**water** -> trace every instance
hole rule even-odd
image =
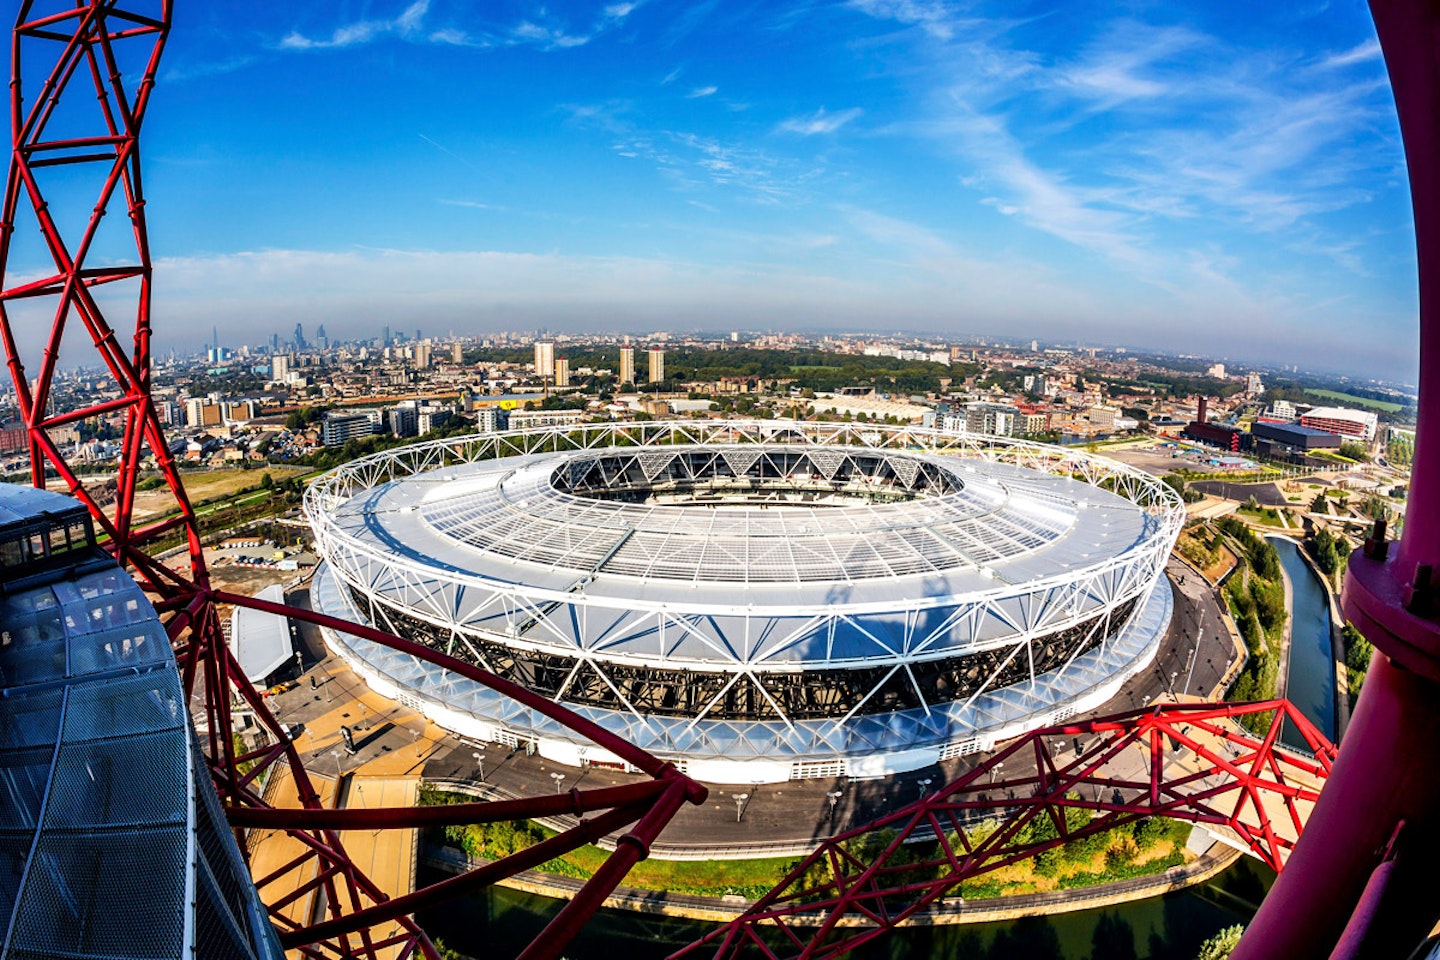
[[[1248,856],[1208,883],[1171,894],[1107,908],[993,923],[899,929],[860,948],[850,955],[858,960],[887,960],[914,957],[973,960],[1193,960],[1202,941],[1227,925],[1247,922],[1273,881],[1273,874]],[[563,902],[496,887],[419,915],[420,926],[448,947],[475,958],[517,955],[539,932]],[[660,960],[714,928],[706,923],[617,911],[601,911],[563,953],[570,960]],[[422,885],[444,877],[422,866],[419,878]]]
[[[1333,741],[1335,737],[1335,670],[1332,650],[1330,605],[1325,587],[1302,557],[1296,544],[1286,538],[1270,537],[1269,541],[1277,550],[1282,565],[1292,585],[1291,642],[1286,695],[1317,728]],[[1288,725],[1280,739],[1291,746],[1304,747],[1304,740]]]

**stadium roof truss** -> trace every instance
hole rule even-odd
[[[956,435],[920,429],[798,422],[664,421],[541,428],[434,441],[376,454],[335,470],[310,486],[305,504],[326,563],[316,590],[328,610],[361,618],[534,687],[661,754],[807,758],[993,741],[1034,723],[1051,722],[1113,689],[1149,661],[1171,611],[1168,590],[1155,590],[1185,512],[1173,490],[1150,475],[1089,454],[1008,438]],[[807,500],[758,509],[721,501],[717,509],[583,495],[586,484],[614,492],[631,479],[651,492],[666,482],[705,490],[757,474],[826,490],[844,486],[842,508]],[[537,725],[424,666],[355,647],[353,657],[412,678],[411,695],[475,714],[521,736],[544,736]],[[887,488],[869,500],[854,499],[871,471],[883,470]],[[935,545],[928,555],[889,549],[916,539]],[[754,573],[782,553],[784,574]],[[870,545],[867,554],[836,550],[845,539]]]

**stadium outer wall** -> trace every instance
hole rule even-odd
[[[525,656],[556,647],[525,638],[542,615],[576,594],[529,583],[524,564],[504,588],[525,591],[518,603],[500,598],[527,617],[523,625],[479,629],[456,610],[476,606],[461,595],[479,588],[448,563],[407,555],[395,545],[359,542],[337,517],[359,502],[367,529],[385,521],[384,498],[421,473],[443,480],[490,461],[561,463],[576,454],[664,456],[670,451],[730,444],[815,450],[832,459],[838,451],[960,458],[966,469],[1026,471],[1045,474],[1074,497],[1129,501],[1143,524],[1133,546],[1067,574],[964,596],[978,622],[988,613],[1012,623],[1036,621],[1008,638],[961,637],[962,652],[989,645],[994,663],[1031,663],[1023,681],[983,687],[949,703],[898,704],[896,709],[852,710],[841,716],[793,719],[784,715],[757,718],[648,714],[619,696],[610,703],[562,701],[582,713],[710,783],[759,783],[811,777],[887,775],[990,748],[999,740],[1096,708],[1151,662],[1169,622],[1172,596],[1162,570],[1184,519],[1184,505],[1164,483],[1131,467],[1078,451],[1004,438],[948,434],[918,428],[780,421],[661,421],[641,424],[609,423],[477,435],[416,444],[353,461],[314,482],[305,503],[324,561],[312,592],[318,609],[400,632],[485,663],[484,642],[512,643],[521,669]],[[506,708],[483,690],[427,664],[359,640],[326,632],[327,643],[379,692],[419,710],[463,737],[529,748],[556,762],[572,765],[615,760],[525,712]],[[1046,609],[1079,608],[1075,597],[1100,598],[1084,615],[1091,636],[1056,669],[1037,673],[1034,644],[1068,623],[1072,635],[1083,628]],[[833,637],[870,604],[801,612]],[[728,664],[769,684],[799,666],[779,660]],[[684,626],[684,611],[646,610],[628,600],[663,633],[666,624]],[[901,676],[921,669],[924,655],[902,654],[880,665]],[[953,609],[934,634],[960,632]],[[778,607],[747,606],[752,617],[778,616]],[[604,646],[579,636],[575,649]],[[413,512],[414,506],[392,507],[390,516]],[[1020,614],[1028,600],[1040,614]]]

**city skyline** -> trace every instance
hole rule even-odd
[[[752,8],[616,3],[548,12],[503,5],[483,15],[444,0],[401,0],[280,14],[223,2],[194,9],[172,39],[146,132],[158,347],[188,348],[215,325],[227,340],[324,323],[335,340],[370,335],[382,325],[470,334],[543,328],[557,332],[658,329],[917,330],[955,338],[1005,333],[1296,363],[1412,382],[1415,299],[1408,191],[1385,70],[1362,7],[1306,14],[1158,4],[1118,16],[1106,10],[868,1]]]

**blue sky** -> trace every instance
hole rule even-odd
[[[216,322],[228,343],[324,322],[331,336],[373,335],[382,324],[434,333],[516,329],[897,329],[1127,343],[1412,377],[1415,338],[1414,251],[1403,159],[1387,79],[1363,2],[938,2],[927,0],[562,4],[405,0],[288,5],[209,0],[181,3],[145,133],[151,239],[158,258],[156,323],[177,346]]]

